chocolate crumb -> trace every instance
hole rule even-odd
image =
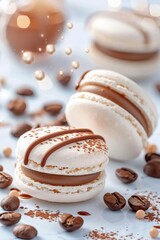
[[[91,215],[89,212],[85,211],[80,211],[76,213],[83,216],[87,216]]]

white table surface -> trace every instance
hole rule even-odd
[[[74,28],[71,30],[66,29],[64,35],[64,40],[59,40],[59,44],[55,55],[47,58],[38,60],[38,62],[28,66],[23,63],[12,54],[2,39],[0,45],[0,75],[5,77],[7,81],[6,89],[1,90],[0,95],[0,120],[8,121],[12,124],[25,120],[25,117],[19,118],[15,118],[5,110],[5,106],[9,99],[14,98],[14,89],[22,85],[32,86],[36,92],[36,97],[28,99],[28,111],[33,111],[39,108],[42,104],[52,100],[59,100],[65,104],[74,90],[75,83],[86,69],[90,69],[94,68],[89,58],[89,54],[85,53],[84,49],[89,47],[89,36],[85,28],[85,22],[89,14],[99,9],[103,9],[107,8],[107,4],[105,0],[83,0],[79,1],[69,0],[66,3],[68,16],[68,20],[74,23]],[[153,225],[158,225],[154,222],[150,222],[137,220],[134,213],[129,209],[128,204],[122,211],[114,212],[108,210],[103,202],[103,196],[105,192],[112,192],[117,191],[125,195],[126,199],[133,194],[137,192],[144,194],[151,191],[156,194],[158,203],[160,210],[160,201],[157,194],[160,194],[159,179],[148,178],[143,172],[143,167],[145,163],[143,152],[140,157],[128,163],[118,163],[111,160],[106,170],[107,174],[106,185],[104,191],[94,199],[86,202],[73,204],[65,204],[49,203],[35,199],[25,200],[21,200],[21,205],[31,209],[35,209],[35,204],[39,205],[41,209],[48,209],[53,211],[60,210],[60,212],[68,212],[74,214],[81,210],[90,212],[91,216],[84,217],[84,226],[79,230],[72,233],[67,233],[59,227],[58,222],[50,222],[46,220],[41,220],[37,218],[33,219],[24,215],[24,210],[19,210],[23,214],[21,222],[34,225],[38,230],[38,236],[35,240],[67,240],[78,239],[76,240],[87,239],[85,236],[90,231],[96,228],[100,230],[102,226],[105,232],[119,232],[116,240],[139,239],[146,240],[150,239],[148,234],[150,229]],[[10,127],[0,128],[0,153],[1,153],[4,146],[10,146],[13,150],[13,158],[6,159],[0,154],[0,162],[4,167],[5,171],[9,173],[13,176],[14,172],[16,139],[10,136]],[[59,85],[54,78],[55,74],[60,70],[71,70],[71,61],[76,60],[80,62],[80,68],[74,71],[72,83],[66,88]],[[114,176],[115,169],[122,166],[125,166],[130,168],[136,170],[139,175],[138,179],[135,183],[128,185],[123,184]],[[160,74],[156,73],[154,76],[147,80],[139,83],[149,94],[155,103],[159,113],[160,109],[160,96],[155,89],[155,83],[160,81]],[[34,77],[34,71],[40,68],[44,70],[49,77],[53,80],[53,88],[47,91],[41,91],[38,87],[37,83]],[[12,227],[8,227],[0,226],[0,240],[11,240],[16,239],[12,233]],[[160,125],[149,141],[160,146],[159,140],[160,130]],[[71,47],[74,53],[70,56],[65,56],[64,51],[65,47]],[[0,191],[0,199],[10,191],[6,189]],[[17,187],[14,182],[11,187]],[[128,236],[129,234],[133,234],[132,238]],[[4,211],[0,208],[0,212]],[[123,235],[125,237],[119,238]]]

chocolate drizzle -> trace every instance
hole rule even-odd
[[[94,135],[92,131],[88,129],[66,129],[68,130],[64,130],[56,132],[51,133],[41,137],[35,140],[30,144],[26,150],[26,152],[24,158],[24,164],[27,165],[29,160],[29,156],[31,152],[34,148],[35,147],[39,144],[43,142],[52,138],[58,137],[66,134],[77,133],[85,132],[87,133],[91,133],[88,135],[78,137],[74,137],[74,138],[68,140],[64,140],[63,142],[58,143],[54,146],[49,149],[44,155],[41,161],[41,167],[44,167],[48,158],[52,153],[61,148],[69,144],[79,141],[81,141],[89,139],[100,139],[104,141],[103,137],[102,137],[98,135]]]
[[[88,70],[84,72],[79,80],[76,84],[75,90],[77,90],[79,87],[81,82],[87,73],[91,71],[89,70]]]
[[[91,134],[91,135],[82,136],[73,138],[60,143],[59,143],[48,150],[43,157],[41,163],[41,167],[44,167],[46,163],[47,160],[52,153],[61,148],[72,143],[74,143],[80,141],[92,139],[100,139],[104,141],[104,138],[98,135]]]

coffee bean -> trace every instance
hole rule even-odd
[[[19,222],[21,218],[21,214],[16,212],[4,212],[0,214],[0,223],[4,225],[9,226],[13,225]]]
[[[1,189],[6,188],[11,185],[11,184],[13,180],[13,179],[10,175],[6,173],[1,171],[0,174],[0,188],[3,188]]]
[[[13,229],[13,233],[17,238],[26,239],[32,239],[37,236],[38,232],[37,231],[33,226],[25,224],[22,224],[17,226]]]
[[[125,199],[122,195],[117,192],[112,192],[114,193],[106,193],[103,198],[105,203],[108,207],[110,210],[115,211],[122,209],[126,204],[126,200]]]
[[[0,163],[0,171],[3,171],[3,167]]]
[[[145,197],[138,195],[132,195],[128,200],[129,205],[132,209],[132,210],[136,212],[136,211],[140,210],[140,209],[145,211],[146,210],[150,207],[150,203]]]
[[[70,82],[71,78],[71,75],[67,74],[58,74],[57,77],[57,81],[61,84],[65,86],[66,85]]]
[[[151,177],[158,178],[160,178],[160,159],[156,159],[156,158],[152,160],[151,160],[145,164],[147,165],[144,166],[144,170],[145,174]]]
[[[43,107],[45,111],[51,115],[56,115],[61,111],[62,107],[63,107],[61,103],[52,103],[44,105],[44,107]]]
[[[157,91],[160,93],[160,83],[157,83],[155,86]]]
[[[136,172],[128,168],[120,168],[118,169],[117,169],[115,173],[116,173],[116,175],[118,178],[120,180],[124,183],[129,184],[127,183],[131,183],[135,181],[136,181],[136,180],[138,176]]]
[[[155,159],[159,160],[158,159],[160,160],[160,155],[156,153],[147,153],[145,156],[146,163],[147,162]]]
[[[31,88],[21,87],[22,88],[18,88],[16,91],[17,94],[23,96],[33,96],[34,94],[33,90]]]
[[[4,198],[3,198],[1,202],[1,206],[4,210],[9,211],[16,211],[14,210],[18,209],[19,205],[20,205],[20,201],[18,197],[14,196],[8,196]]]
[[[21,123],[23,124],[18,124],[13,126],[11,130],[11,134],[15,137],[18,138],[23,134],[28,131],[32,128],[32,126],[26,123]]]
[[[25,101],[22,99],[13,99],[15,100],[11,100],[8,104],[8,110],[10,111],[15,115],[22,115],[25,111],[27,106]]]
[[[83,218],[79,217],[80,216],[74,217],[74,216],[70,214],[65,213],[61,215],[60,215],[58,219],[59,221],[60,226],[67,231],[70,232],[74,231],[80,228],[81,228],[81,225],[82,227],[84,221]]]
[[[65,114],[63,113],[59,115],[58,116],[54,122],[54,125],[57,126],[68,126],[68,125]]]

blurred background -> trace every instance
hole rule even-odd
[[[17,96],[15,92],[17,88],[25,86],[30,87],[36,92],[36,97],[27,100],[27,112],[30,113],[40,109],[45,102],[52,102],[56,101],[60,102],[65,106],[70,96],[74,91],[75,84],[78,80],[84,71],[97,67],[96,63],[92,61],[90,49],[91,36],[88,30],[88,21],[90,16],[97,11],[104,11],[108,10],[115,11],[120,11],[125,8],[138,12],[156,21],[158,27],[160,20],[160,1],[149,0],[151,1],[143,0],[86,0],[77,1],[71,0],[0,0],[0,31],[1,35],[0,42],[0,77],[1,81],[0,92],[1,122],[11,117],[13,122],[18,121],[3,108],[9,101]],[[159,102],[159,93],[155,89],[160,79],[158,67],[151,76],[146,77],[145,81],[137,82],[141,85],[152,95],[155,102]],[[67,75],[71,80],[64,84],[62,78]],[[18,119],[19,122],[26,118],[26,114]],[[44,117],[43,122],[47,121]]]

